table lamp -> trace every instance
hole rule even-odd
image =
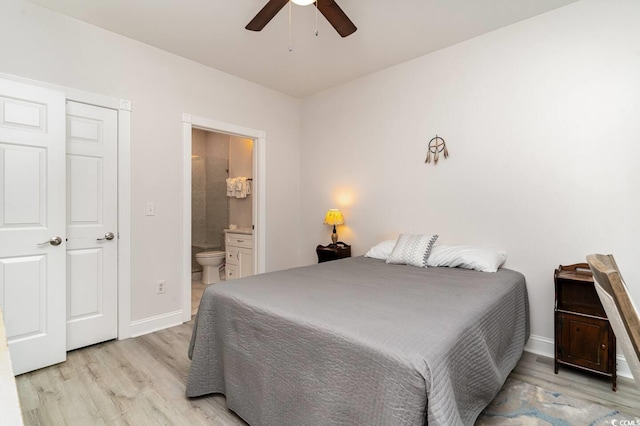
[[[343,225],[345,222],[342,214],[339,209],[329,209],[325,215],[324,224],[333,225],[333,232],[331,237],[333,246],[338,242],[338,236],[336,230],[336,225]]]

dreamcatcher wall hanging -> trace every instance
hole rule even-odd
[[[425,163],[430,163],[433,155],[434,166],[438,162],[440,153],[442,152],[445,159],[448,158],[448,151],[444,139],[440,137],[436,136],[429,141],[428,148],[427,157],[426,155]]]

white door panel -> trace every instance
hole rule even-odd
[[[18,97],[13,97],[8,91],[0,94],[0,106],[2,113],[0,116],[0,125],[6,130],[13,129],[17,130],[15,137],[19,139],[24,136],[27,139],[32,139],[34,134],[26,134],[21,131],[28,130],[35,132],[45,134],[47,133],[47,102],[39,102],[37,93],[34,93],[39,89],[31,86],[21,85],[28,88],[29,94],[26,89],[23,94],[18,92],[22,89],[12,90]],[[9,85],[16,87],[19,83],[10,82],[6,80],[3,80],[2,86],[9,89]],[[10,96],[2,96],[6,94]]]
[[[102,280],[102,249],[96,249],[72,250],[67,250],[67,272],[71,287],[68,292],[69,320],[77,320],[95,316],[100,314],[102,306],[101,300]]]
[[[0,161],[3,166],[4,172],[0,178],[0,186],[3,190],[3,208],[0,214],[0,223],[6,227],[32,227],[45,226],[44,219],[46,202],[44,198],[46,193],[46,149],[41,147],[27,147],[2,143],[0,147]]]
[[[24,340],[36,335],[41,335],[46,332],[45,325],[45,290],[46,286],[45,271],[45,256],[25,256],[14,258],[5,258],[0,261],[0,269],[3,279],[1,284],[0,302],[5,306],[4,313],[7,319],[5,324],[13,341]],[[5,305],[4,299],[10,302]]]
[[[74,102],[67,102],[67,316],[67,349],[71,350],[117,337],[117,238],[105,239],[107,233],[117,234],[117,111]]]
[[[69,223],[74,226],[85,225],[100,225],[102,221],[102,159],[93,157],[74,155],[67,154],[68,189],[69,195],[68,218]]]
[[[65,342],[66,330],[64,319],[66,270],[65,265],[65,114],[64,93],[0,79],[0,307],[3,312],[14,373],[19,374],[66,360]],[[60,237],[61,244],[54,245],[47,243],[53,237]]]

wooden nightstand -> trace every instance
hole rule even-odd
[[[351,246],[346,244],[342,242],[338,242],[337,244],[330,244],[326,246],[319,245],[316,247],[316,251],[318,259],[318,263],[320,263],[339,259],[351,257]]]
[[[612,389],[616,391],[616,338],[595,289],[592,274],[587,263],[579,263],[572,265],[564,266],[560,265],[554,272],[555,292],[555,313],[554,317],[555,333],[555,357],[554,366],[556,375],[561,364],[612,378]]]

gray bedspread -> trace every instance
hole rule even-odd
[[[506,269],[491,273],[451,268],[423,268],[401,265],[389,265],[380,260],[357,257],[283,271],[269,273],[210,286],[204,293],[194,327],[189,354],[192,360],[186,392],[188,398],[210,393],[225,393],[228,406],[252,426],[267,425],[472,425],[481,411],[495,396],[520,357],[529,335],[529,311],[525,280],[522,274]]]

